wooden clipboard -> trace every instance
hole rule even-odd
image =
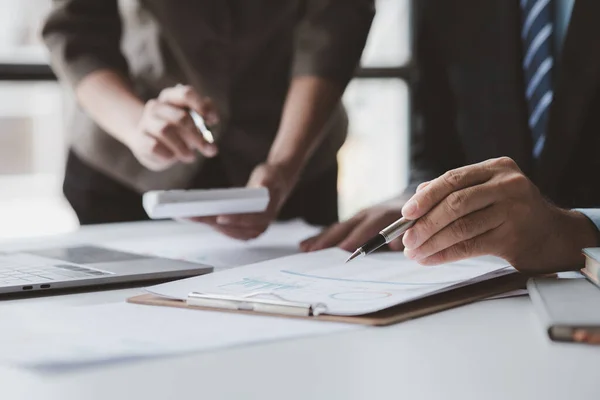
[[[252,311],[222,309],[187,305],[185,301],[165,298],[149,294],[140,295],[127,299],[129,303],[146,305],[171,307],[254,315],[275,316],[289,318],[305,318],[326,321],[360,324],[374,326],[386,326],[438,312],[470,303],[511,291],[525,288],[528,276],[518,273],[514,273],[452,290],[405,303],[383,310],[369,314],[354,316],[339,316],[323,314],[316,316],[303,317],[280,314],[264,313]]]

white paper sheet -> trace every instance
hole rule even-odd
[[[298,220],[288,222],[273,224],[265,233],[255,240],[245,242],[229,238],[207,227],[196,232],[152,239],[146,238],[142,240],[134,238],[128,240],[108,241],[102,244],[113,249],[201,263],[213,266],[218,269],[240,266],[299,253],[299,242],[317,233],[319,229]]]
[[[47,308],[12,313],[6,310],[1,310],[2,329],[0,333],[0,363],[56,372],[84,366],[120,362],[150,357],[169,356],[257,343],[341,332],[361,328],[355,325],[336,323],[257,316],[250,316],[216,312],[157,307],[120,303],[114,304],[71,308],[53,312]]]
[[[226,294],[240,296],[257,295],[261,297],[277,297],[285,300],[325,306],[327,314],[340,315],[358,315],[378,311],[400,303],[419,298],[432,293],[501,271],[509,271],[506,263],[502,260],[489,257],[472,259],[433,267],[425,267],[406,259],[400,252],[384,261],[368,257],[360,258],[345,264],[349,254],[339,249],[330,249],[313,253],[301,254],[210,274],[145,288],[150,292],[161,296],[185,300],[190,292],[209,294]]]

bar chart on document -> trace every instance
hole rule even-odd
[[[347,253],[337,248],[313,253],[297,255],[259,263],[241,268],[232,269],[213,274],[148,288],[150,292],[160,295],[184,299],[191,292],[210,294],[224,294],[245,297],[274,297],[290,301],[325,305],[328,314],[343,315],[359,315],[377,311],[405,301],[412,300],[437,291],[506,269],[505,262],[476,259],[442,265],[437,267],[424,267],[399,255],[394,261],[383,261],[367,257],[346,264]]]

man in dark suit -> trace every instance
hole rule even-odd
[[[391,247],[398,250],[406,246],[406,255],[424,264],[435,264],[481,254],[494,254],[505,258],[515,266],[530,270],[553,270],[575,266],[581,261],[580,248],[598,244],[597,227],[600,223],[597,210],[572,211],[573,208],[600,208],[600,186],[597,175],[600,171],[600,64],[600,2],[591,0],[421,0],[415,2],[416,14],[415,58],[417,69],[414,93],[410,186],[403,195],[367,210],[303,243],[303,250],[313,250],[336,245],[351,251],[401,215],[422,219]]]

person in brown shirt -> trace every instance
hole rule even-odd
[[[359,61],[374,14],[373,0],[144,0],[56,0],[41,33],[51,54],[52,65],[60,80],[72,88],[78,104],[71,125],[73,138],[63,189],[82,224],[141,220],[146,218],[141,205],[141,193],[148,190],[250,186],[264,186],[269,189],[271,200],[266,213],[197,219],[232,237],[247,239],[260,235],[274,219],[304,218],[310,223],[324,225],[337,221],[337,172],[336,153],[345,140],[347,120],[340,98]],[[215,143],[211,144],[200,135],[188,113],[190,109],[201,114],[214,131]]]

